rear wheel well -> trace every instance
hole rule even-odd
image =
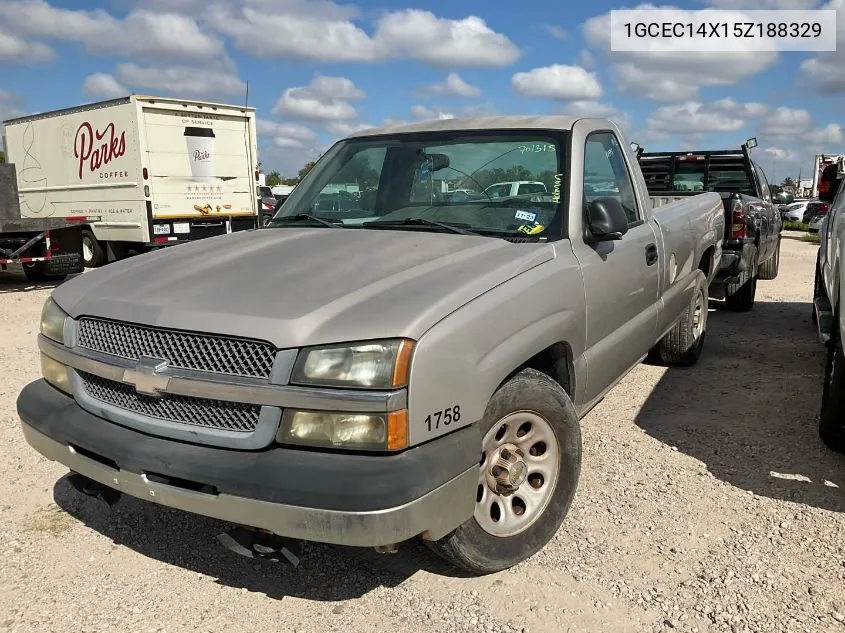
[[[574,384],[572,366],[572,353],[568,344],[564,342],[559,342],[553,344],[536,354],[512,371],[502,382],[499,386],[500,387],[523,369],[530,368],[542,372],[557,382],[571,398],[574,398]]]

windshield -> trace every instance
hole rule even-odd
[[[527,130],[489,133],[475,132],[423,133],[342,140],[333,146],[296,188],[268,225],[272,227],[292,226],[298,220],[317,226],[365,229],[393,228],[433,231],[449,230],[451,224],[473,233],[495,236],[531,236],[537,239],[549,239],[554,229],[560,238],[560,187],[565,141],[564,133]]]

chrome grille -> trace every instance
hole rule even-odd
[[[154,328],[115,321],[83,317],[79,322],[77,345],[81,347],[131,360],[137,360],[144,356],[167,360],[170,367],[211,372],[228,375],[262,378],[270,378],[276,350],[268,343],[243,339],[221,337]]]
[[[159,398],[137,394],[133,386],[79,371],[86,392],[90,397],[107,404],[152,418],[211,429],[248,433],[256,429],[261,409],[260,405],[253,405],[175,395],[165,395]]]

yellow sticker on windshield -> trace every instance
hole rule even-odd
[[[518,227],[517,231],[525,234],[532,235],[540,233],[545,229],[544,225],[534,224],[523,224]]]

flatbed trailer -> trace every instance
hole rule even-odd
[[[81,224],[85,218],[51,217],[21,218],[15,165],[9,164],[0,164],[0,271],[8,270],[9,266],[20,265],[29,281],[61,280],[70,274],[83,272]]]

